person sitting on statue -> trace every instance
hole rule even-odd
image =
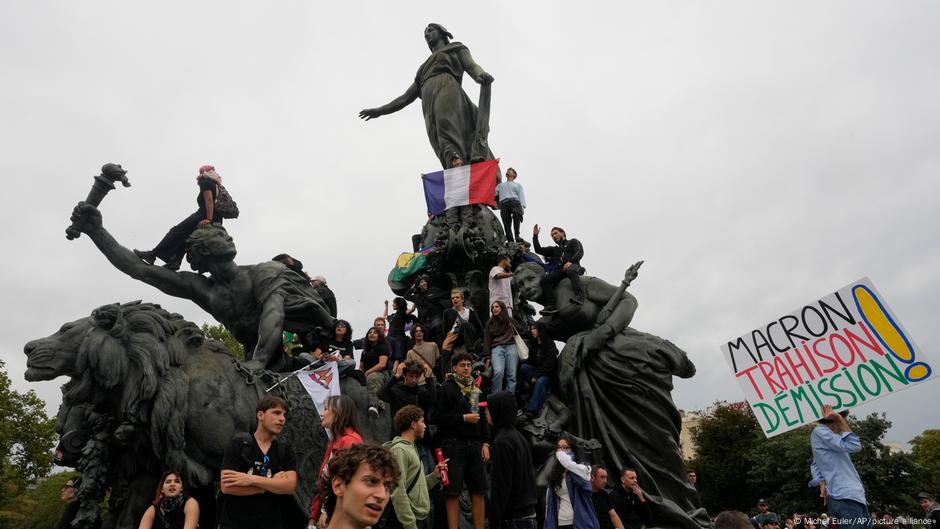
[[[163,261],[166,268],[174,271],[179,269],[186,249],[186,242],[191,233],[197,228],[213,224],[221,225],[222,217],[214,208],[214,204],[221,178],[212,165],[203,165],[199,170],[199,174],[196,179],[199,190],[197,197],[197,211],[170,229],[160,242],[150,251],[134,250],[135,254],[142,260],[152,266],[157,258]]]
[[[496,188],[496,192],[501,218],[506,236],[508,242],[522,242],[519,232],[526,205],[524,190],[522,186],[516,182],[517,174],[516,170],[511,167],[505,172],[507,180],[498,184]]]
[[[581,305],[584,301],[584,291],[582,287],[580,277],[583,273],[583,269],[580,265],[580,261],[583,256],[583,247],[578,239],[568,239],[565,230],[559,227],[552,227],[551,236],[556,245],[552,247],[545,248],[540,245],[538,238],[541,229],[537,223],[533,229],[533,243],[536,252],[549,258],[559,259],[562,264],[561,269],[550,272],[545,275],[545,280],[548,285],[554,286],[566,277],[570,280],[574,294],[569,301]]]
[[[298,355],[300,359],[310,364],[318,362],[338,362],[338,372],[342,377],[356,368],[353,345],[351,337],[353,331],[350,324],[345,320],[335,320],[329,335],[321,336],[314,333],[310,333],[302,339],[302,347],[311,352],[304,352]]]
[[[370,400],[369,413],[377,418],[380,411],[384,411],[385,405],[378,395],[382,388],[388,380],[390,363],[389,358],[390,350],[385,338],[375,326],[367,331],[360,360],[359,370],[363,372],[366,377]]]
[[[526,414],[527,418],[532,419],[538,414],[547,399],[550,388],[558,386],[557,360],[558,350],[554,342],[549,335],[545,325],[539,321],[529,325],[529,333],[531,337],[529,357],[520,367],[520,372],[532,385],[533,389],[528,404]]]
[[[137,529],[196,529],[198,525],[200,508],[196,500],[186,494],[182,480],[182,474],[177,471],[167,471],[162,474],[154,502],[146,509]]]
[[[86,234],[115,267],[131,277],[151,285],[169,295],[191,300],[225,326],[245,348],[245,367],[250,370],[266,369],[277,370],[283,368],[286,360],[282,345],[282,330],[303,336],[310,332],[333,327],[333,319],[323,301],[306,279],[279,262],[269,261],[250,266],[238,266],[234,261],[237,252],[234,243],[224,228],[213,225],[196,229],[186,241],[186,259],[197,273],[177,272],[144,263],[130,250],[120,245],[103,226],[101,212],[94,206],[81,202],[74,208],[72,216],[76,229]]]
[[[464,351],[476,357],[476,350],[482,335],[483,326],[479,318],[474,311],[465,305],[465,297],[462,289],[456,288],[451,291],[452,307],[445,311],[443,317],[443,328],[447,332],[442,345],[442,361],[441,372],[446,373],[451,370],[450,360],[453,355]]]

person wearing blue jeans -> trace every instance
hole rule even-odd
[[[829,515],[836,519],[840,529],[871,529],[872,522],[867,504],[864,487],[849,454],[858,453],[862,448],[860,439],[851,429],[845,418],[846,413],[834,413],[831,405],[823,405],[821,417],[810,438],[813,456],[809,486],[820,490],[820,496],[827,506]]]
[[[489,351],[493,373],[491,388],[492,392],[502,391],[504,377],[506,384],[505,390],[514,393],[516,385],[516,372],[518,368],[518,354],[514,337],[519,331],[520,325],[510,317],[505,304],[501,301],[496,301],[491,304],[491,316],[484,329],[484,351]]]
[[[537,415],[547,398],[549,390],[557,377],[557,361],[558,351],[554,342],[546,332],[544,324],[537,322],[530,324],[529,333],[532,339],[529,358],[520,368],[522,375],[533,384],[533,391],[527,406],[527,415],[532,416]]]

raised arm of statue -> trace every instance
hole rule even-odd
[[[197,274],[185,272],[177,273],[161,267],[146,264],[130,250],[120,245],[103,226],[101,212],[94,206],[81,202],[73,210],[71,219],[80,231],[87,234],[98,248],[114,266],[132,278],[145,282],[171,296],[189,299],[204,307],[202,296],[204,290],[199,282],[205,279]]]
[[[581,280],[585,285],[586,296],[592,301],[603,307],[615,296],[620,295],[606,319],[598,322],[597,326],[585,337],[584,344],[588,352],[598,350],[614,336],[624,330],[631,322],[638,305],[636,298],[628,292],[624,291],[620,293],[618,289],[607,283],[599,280]]]
[[[359,112],[359,117],[367,121],[378,117],[396,112],[404,108],[413,102],[418,98],[418,89],[417,85],[414,81],[403,94],[385,105],[375,108],[365,109]]]
[[[458,56],[464,69],[474,81],[482,85],[486,85],[493,82],[494,78],[489,74],[478,64],[474,60],[471,54],[467,48],[462,48],[459,52]]]

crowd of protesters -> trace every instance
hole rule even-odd
[[[510,284],[515,268],[525,262],[544,267],[546,287],[569,279],[575,304],[584,303],[582,245],[558,226],[549,230],[554,245],[541,246],[539,225],[534,225],[532,245],[519,237],[526,201],[515,170],[510,168],[496,191],[507,240],[516,251],[498,256],[488,274],[488,314],[478,314],[468,304],[464,289],[449,289],[449,307],[441,294],[451,286],[433,285],[429,276],[418,277],[408,295],[390,301],[358,340],[349,321],[337,318],[331,328],[298,337],[285,332],[285,352],[300,366],[337,361],[340,377],[353,377],[369,390],[369,417],[359,417],[354,400],[346,394],[327,398],[320,419],[329,440],[315,478],[318,490],[309,512],[309,526],[324,529],[459,529],[462,493],[468,495],[472,529],[510,529],[582,529],[638,529],[656,522],[635,468],[611,469],[588,464],[575,439],[564,433],[558,438],[542,502],[537,493],[534,462],[529,445],[517,425],[537,418],[551,393],[558,390],[558,350],[545,327],[519,308]],[[255,432],[239,432],[226,447],[221,466],[217,526],[223,529],[292,526],[282,515],[283,498],[294,494],[299,477],[293,449],[277,439],[287,419],[288,403],[269,394],[257,404]],[[839,527],[909,527],[908,518],[894,513],[868,513],[864,490],[849,456],[861,447],[844,418],[827,406],[812,437],[814,460],[810,487],[818,487],[830,508],[851,518],[799,512],[782,519],[761,499],[752,517],[736,511],[723,511],[713,520],[717,529],[824,529]],[[152,251],[134,250],[143,261],[164,260],[166,268],[179,269],[186,237],[195,229],[238,215],[218,206],[222,180],[211,165],[199,168],[197,212],[173,228]],[[154,499],[141,518],[139,529],[196,529],[200,511],[197,501],[187,494],[182,473],[171,468],[161,476]],[[338,313],[336,298],[323,276],[308,276],[300,259],[282,253],[272,258],[308,280],[336,319]],[[384,413],[392,416],[391,440],[381,446],[365,442],[358,424]],[[925,518],[940,523],[940,507],[931,494],[919,495]],[[63,501],[72,502],[65,516],[74,516],[73,481],[62,492]],[[690,469],[687,479],[694,488],[698,476]]]

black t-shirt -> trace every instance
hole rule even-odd
[[[234,437],[225,450],[221,468],[225,470],[233,470],[258,475],[273,476],[279,472],[296,470],[296,461],[294,453],[290,446],[275,439],[266,454],[262,452],[253,435],[247,434],[239,434]],[[233,496],[222,493],[220,525],[221,529],[252,529],[263,528],[282,529],[281,509],[282,501],[280,496],[269,492],[247,496]]]
[[[592,494],[592,500],[599,524],[600,529],[613,529],[613,524],[611,521],[609,513],[614,508],[608,493],[603,489]]]
[[[387,317],[389,326],[388,334],[394,336],[405,336],[405,327],[408,322],[413,323],[417,321],[417,317],[412,314],[408,314],[404,311],[397,311]]]
[[[323,338],[317,345],[323,354],[335,354],[344,358],[353,358],[354,354],[353,345],[351,341],[339,342],[332,338]]]
[[[389,346],[385,343],[381,343],[370,348],[368,351],[364,350],[361,357],[362,368],[363,372],[367,371],[378,364],[382,355],[388,357],[389,353]],[[387,362],[386,367],[387,369],[389,367]]]
[[[204,195],[204,191],[209,190],[212,194],[213,201],[215,200],[217,192],[217,184],[211,179],[202,177],[197,179],[199,189],[199,193],[197,197],[197,204],[200,209],[205,209],[206,205]]]

